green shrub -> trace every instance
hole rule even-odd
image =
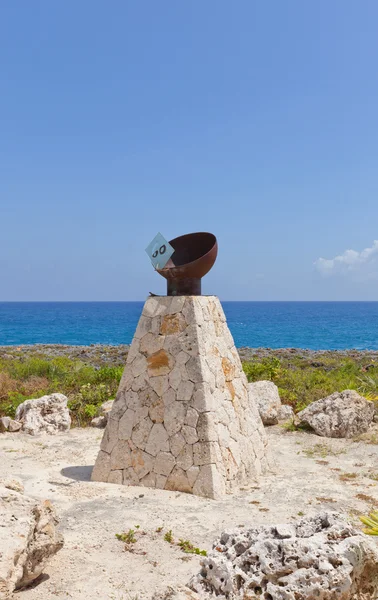
[[[346,389],[353,389],[377,402],[378,400],[378,366],[373,365],[369,370],[369,375],[365,375],[363,361],[367,359],[343,357],[334,353],[329,353],[322,355],[317,355],[316,360],[299,356],[287,357],[280,359],[274,356],[260,360],[244,362],[243,368],[250,382],[264,379],[273,381],[278,387],[281,399],[283,403],[292,405],[296,412],[300,411],[314,401],[325,397],[337,391],[341,392]]]
[[[0,416],[6,415],[13,418],[19,404],[28,399],[38,398],[43,395],[58,392],[65,394],[69,400],[68,405],[71,412],[73,425],[85,426],[98,414],[101,404],[115,396],[123,371],[123,367],[117,366],[105,366],[98,368],[67,357],[58,357],[52,358],[41,355],[36,350],[36,356],[27,357],[23,356],[16,356],[12,359],[0,360]]]

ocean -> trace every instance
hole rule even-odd
[[[317,350],[350,349],[378,349],[378,302],[222,302],[223,307],[237,346],[281,348],[293,347]],[[130,343],[142,309],[143,302],[2,302],[0,306],[0,345],[42,344],[55,343],[74,345],[107,344],[117,345]]]

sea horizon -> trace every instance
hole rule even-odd
[[[222,300],[222,304],[237,347],[266,348],[299,348],[313,350],[378,350],[378,301],[298,301],[276,300],[264,301]],[[114,301],[0,301],[0,346],[44,344],[83,345],[99,344],[110,345],[130,344],[143,307],[144,300]]]

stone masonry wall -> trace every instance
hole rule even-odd
[[[92,480],[127,485],[139,485],[169,490],[177,490],[207,497],[216,498],[258,477],[265,468],[266,439],[263,426],[254,401],[248,397],[247,381],[219,300],[213,296],[151,297],[147,299],[131,346],[117,396],[110,414],[92,476]]]

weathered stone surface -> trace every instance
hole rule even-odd
[[[172,369],[173,363],[173,358],[168,354],[166,350],[160,348],[160,350],[150,355],[147,359],[148,373],[149,377],[169,374]]]
[[[287,421],[291,419],[294,419],[295,415],[294,411],[290,405],[285,405],[283,404],[278,410],[277,414],[277,418],[279,422],[282,421]]]
[[[217,597],[244,600],[256,597],[274,600],[372,600],[378,597],[378,548],[370,539],[351,527],[340,515],[323,513],[314,517],[304,518],[292,525],[262,525],[246,530],[225,531],[214,544],[214,550],[201,561],[202,569],[190,582],[190,587],[203,598]]]
[[[160,475],[169,476],[172,470],[176,463],[175,458],[170,452],[161,452],[157,455],[154,467],[154,472]]]
[[[44,432],[51,434],[67,431],[70,429],[71,421],[67,404],[68,398],[59,392],[33,400],[27,400],[18,406],[15,417],[16,421],[21,422],[23,431],[32,435],[35,435]]]
[[[92,471],[91,477],[92,481],[102,481],[107,482],[110,474],[111,473],[110,454],[102,450],[100,450],[97,456],[96,462]],[[117,439],[115,442],[117,443]]]
[[[168,478],[165,487],[166,490],[172,490],[184,492],[188,493],[192,493],[192,487],[190,483],[187,475],[185,471],[179,467],[177,465],[171,473]]]
[[[248,385],[221,307],[217,297],[152,297],[147,300],[129,352],[124,373],[107,424],[92,479],[108,482],[121,482],[126,485],[142,485],[186,492],[216,498],[259,476],[265,467],[266,437],[254,399],[248,398]]]
[[[8,431],[11,432],[15,432],[19,431],[23,427],[21,423],[8,417],[3,417],[0,421],[0,432]]]
[[[169,314],[163,317],[160,328],[160,335],[171,335],[180,333],[184,331],[187,325],[187,324],[183,315],[179,313],[174,314]]]
[[[6,431],[8,431],[11,418],[6,416],[0,418],[0,433],[2,433]]]
[[[91,426],[94,427],[100,428],[102,429],[106,427],[107,421],[107,417],[103,416],[98,416],[100,417],[94,417],[91,421]]]
[[[13,591],[31,583],[41,574],[49,558],[55,554],[63,545],[63,538],[56,530],[57,520],[54,509],[49,501],[41,502],[22,495],[16,491],[0,486],[0,598],[10,598]]]
[[[259,381],[248,384],[250,400],[258,406],[260,416],[264,425],[273,425],[278,423],[279,419],[279,412],[281,408],[281,402],[277,386],[272,381]]]
[[[374,417],[374,403],[365,399],[353,390],[346,390],[340,393],[336,392],[324,399],[314,402],[297,415],[301,423],[304,423],[311,427],[318,435],[327,437],[350,438],[367,431]]]
[[[153,425],[146,447],[146,450],[150,455],[155,456],[160,452],[165,452],[169,451],[169,439],[168,434],[163,424],[157,423]]]

